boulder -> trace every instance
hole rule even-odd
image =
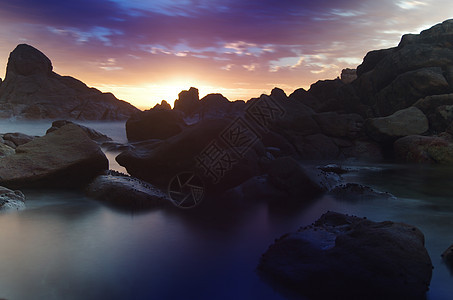
[[[60,128],[68,124],[73,124],[77,126],[83,130],[88,136],[90,139],[98,143],[103,143],[112,141],[113,140],[109,137],[91,128],[71,122],[72,121],[62,120],[59,120],[52,122],[52,126],[45,133],[49,133],[59,129]]]
[[[137,113],[127,120],[126,125],[126,132],[128,140],[132,142],[141,141],[152,139],[166,139],[180,133],[186,126],[181,114],[181,113],[175,110],[157,109],[153,109],[146,111]]]
[[[23,193],[19,191],[14,191],[1,186],[0,187],[0,212],[4,211],[13,210],[19,210],[25,208],[25,197]]]
[[[133,210],[137,210],[148,209],[168,205],[171,203],[165,193],[155,187],[136,178],[111,172],[110,173],[96,177],[89,185],[86,191],[88,196],[105,202],[109,205],[122,209]]]
[[[317,196],[324,191],[323,187],[317,182],[310,175],[296,160],[290,157],[282,157],[276,159],[270,163],[269,169],[267,170],[269,182],[278,189],[288,194],[288,196],[301,198]]]
[[[403,162],[428,163],[432,163],[449,164],[453,163],[453,143],[450,135],[432,136],[411,135],[398,139],[393,146],[396,159]]]
[[[391,141],[404,136],[419,134],[426,132],[429,128],[428,124],[428,120],[422,111],[415,107],[411,107],[398,111],[391,115],[386,117],[374,118],[367,119],[365,122],[365,128],[368,135],[375,140],[380,142]]]
[[[79,187],[87,183],[100,173],[108,168],[108,161],[100,147],[87,136],[84,131],[74,124],[67,124],[59,129],[42,137],[36,138],[32,141],[17,147],[16,154],[0,158],[0,184],[9,188],[36,187]]]
[[[260,275],[278,289],[291,291],[302,297],[313,299],[425,299],[432,275],[432,263],[424,244],[424,234],[412,225],[388,221],[382,222],[374,222],[366,219],[333,212],[328,212],[320,217],[313,225],[307,226],[294,233],[286,234],[276,240],[262,256],[258,268]]]
[[[375,110],[379,116],[387,116],[397,111],[408,107],[415,103],[419,99],[429,95],[435,95],[448,93],[451,89],[440,67],[429,67],[407,72],[400,75],[392,81],[392,83],[378,92],[375,96],[376,99]]]
[[[103,93],[96,89],[87,87],[83,82],[68,76],[61,76],[54,72],[51,61],[40,51],[30,45],[20,44],[11,52],[7,66],[6,77],[0,87],[0,117],[8,117],[31,119],[53,119],[57,118],[91,120],[123,120],[139,110],[125,101],[119,100],[110,93]]]
[[[450,125],[453,120],[452,118],[451,109],[453,106],[453,94],[445,94],[439,95],[428,96],[418,100],[414,105],[416,107],[420,109],[425,114],[429,121],[430,130],[435,133],[443,132]]]
[[[134,149],[123,152],[116,157],[117,162],[126,168],[129,174],[159,187],[167,187],[170,181],[181,172],[191,171],[198,174],[204,180],[209,192],[216,193],[233,187],[260,173],[259,158],[265,154],[264,147],[253,133],[249,131],[252,136],[242,136],[241,143],[247,141],[238,148],[229,146],[225,141],[229,135],[230,129],[239,128],[235,126],[245,123],[237,119],[238,123],[220,119],[212,119],[203,121],[186,129],[179,134],[157,143],[153,141],[136,144]]]

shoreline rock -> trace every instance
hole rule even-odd
[[[424,237],[421,231],[410,225],[388,221],[382,222],[375,222],[362,218],[327,211],[313,225],[302,228],[298,231],[284,235],[275,241],[263,255],[258,266],[258,270],[263,279],[269,282],[278,289],[313,299],[424,299],[429,286],[432,274],[432,263],[424,244]]]

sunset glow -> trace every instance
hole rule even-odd
[[[6,66],[8,56],[18,43],[27,43],[39,49],[52,60],[55,72],[75,77],[100,90],[113,92],[116,96],[142,108],[150,108],[165,98],[171,105],[180,91],[194,86],[200,90],[200,98],[209,93],[221,93],[231,100],[241,99],[246,100],[268,92],[277,85],[288,94],[300,87],[307,88],[317,80],[337,78],[343,68],[355,68],[369,50],[396,46],[404,33],[414,33],[452,17],[453,3],[447,0],[431,1],[285,1],[253,1],[183,1],[175,0],[143,1],[101,0],[95,2],[86,0],[57,2],[50,0],[37,2],[29,0],[8,1],[0,0],[0,66]]]

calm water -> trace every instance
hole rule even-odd
[[[328,209],[367,217],[375,221],[389,220],[405,222],[418,226],[426,235],[426,245],[435,266],[429,299],[450,299],[453,292],[453,277],[441,262],[440,255],[453,241],[453,191],[451,184],[452,168],[390,165],[349,165],[356,170],[347,175],[348,180],[365,183],[383,191],[388,191],[397,196],[397,200],[381,199],[352,202],[325,196],[300,208],[286,211],[261,204],[243,205],[239,207],[221,206],[208,213],[196,210],[159,210],[138,214],[119,212],[85,197],[82,193],[71,191],[47,191],[25,190],[28,209],[0,215],[0,297],[11,300],[48,299],[284,299],[276,291],[260,281],[255,271],[260,256],[277,236],[311,223]],[[3,121],[0,125],[0,132],[21,132],[37,135],[43,135],[51,123],[13,123]],[[125,141],[124,123],[92,123],[87,124],[119,141]]]

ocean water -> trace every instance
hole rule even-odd
[[[142,213],[119,211],[87,197],[81,191],[25,190],[27,210],[0,214],[0,297],[11,300],[46,299],[286,299],[260,279],[255,272],[260,256],[277,237],[311,223],[328,210],[357,215],[377,221],[391,220],[409,223],[418,227],[425,233],[426,245],[434,265],[433,277],[427,299],[450,299],[453,294],[453,277],[441,260],[440,254],[453,243],[453,192],[451,188],[452,168],[436,166],[421,166],[386,164],[369,165],[351,163],[343,165],[353,170],[345,176],[347,180],[369,185],[381,191],[388,191],[395,195],[396,199],[365,199],[358,201],[350,201],[326,195],[312,201],[301,199],[304,204],[296,208],[284,209],[258,202],[253,203],[213,205],[209,211],[197,210],[159,209]],[[50,126],[50,122],[19,122],[1,121],[0,132],[21,132],[41,136]],[[120,142],[125,142],[124,122],[83,124],[99,130]]]

